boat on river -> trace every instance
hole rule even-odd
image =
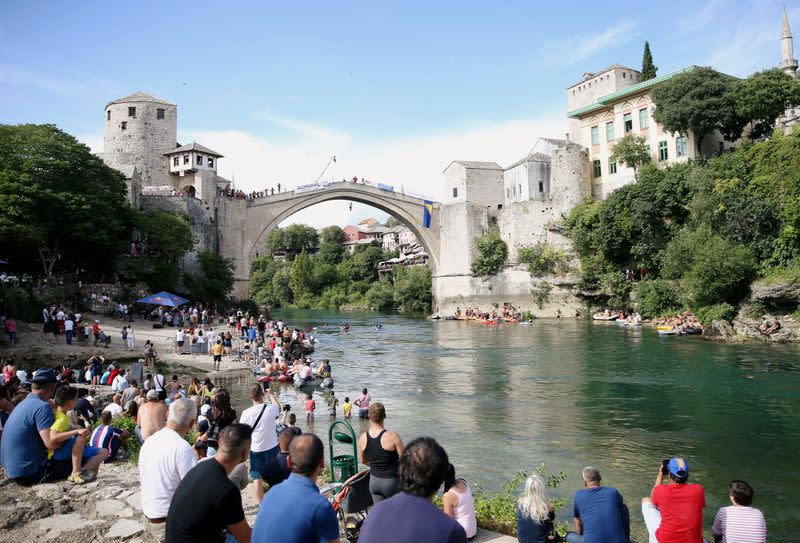
[[[666,336],[679,335],[679,330],[672,328],[674,329],[669,329],[663,330],[665,329],[659,329],[657,333],[661,336]]]
[[[303,380],[299,375],[295,375],[293,381],[294,386],[297,388],[314,388],[318,387],[325,388],[333,388],[334,383],[332,377],[328,377],[324,378],[316,377],[310,380]]]
[[[607,316],[602,313],[597,313],[593,315],[593,320],[600,321],[613,321],[617,319],[619,315],[613,314]]]

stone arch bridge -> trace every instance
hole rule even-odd
[[[429,256],[429,260],[434,276],[441,265],[440,214],[440,204],[435,202],[431,206],[431,219],[428,229],[423,224],[425,201],[420,198],[360,183],[346,182],[333,182],[316,189],[303,192],[287,192],[254,200],[223,198],[217,199],[216,216],[218,234],[219,252],[224,256],[233,260],[235,265],[234,295],[238,297],[248,297],[250,263],[257,255],[266,252],[266,240],[269,232],[290,216],[312,205],[333,200],[343,200],[367,204],[388,213],[409,228],[415,235]]]

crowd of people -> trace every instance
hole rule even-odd
[[[218,189],[218,196],[236,199],[241,199],[252,200],[281,193],[282,187],[280,183],[277,183],[277,188],[273,187],[260,191],[254,191],[246,192],[242,190],[238,190],[228,187],[224,189]]]
[[[65,479],[78,486],[94,479],[104,463],[123,457],[127,439],[140,440],[139,473],[145,529],[158,541],[229,541],[334,542],[340,539],[340,523],[329,500],[321,495],[316,483],[325,466],[322,440],[297,428],[289,406],[281,406],[273,392],[255,383],[249,390],[250,406],[237,415],[227,389],[195,378],[186,386],[176,375],[168,380],[162,373],[148,374],[141,385],[97,354],[89,360],[84,378],[68,368],[37,370],[30,375],[6,359],[0,378],[0,461],[9,479],[24,486]],[[469,482],[457,476],[445,450],[431,437],[418,438],[406,445],[398,434],[385,427],[386,408],[364,389],[354,403],[369,426],[357,439],[358,459],[370,469],[369,492],[373,504],[360,530],[359,542],[466,542],[478,533],[474,500]],[[701,485],[689,482],[690,472],[687,460],[679,456],[660,463],[650,496],[642,500],[641,509],[650,540],[659,543],[701,543],[705,495]],[[630,542],[630,507],[615,488],[603,485],[599,470],[588,466],[581,473],[582,486],[571,502],[575,529],[565,534],[568,543]],[[710,530],[715,537],[730,542],[766,542],[766,523],[761,512],[753,507],[753,489],[744,481],[734,480],[729,489],[731,505],[718,510]],[[517,538],[522,543],[556,541],[554,508],[543,479],[536,473],[526,479],[517,504]],[[249,485],[260,507],[252,528],[244,515],[241,492]],[[91,385],[109,383],[114,397],[105,407]],[[88,375],[90,387],[74,386]],[[441,509],[432,502],[442,489]],[[133,436],[123,428],[134,426]],[[186,441],[191,430],[196,438]]]

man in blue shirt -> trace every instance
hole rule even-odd
[[[398,472],[401,492],[377,504],[373,507],[363,525],[359,538],[359,543],[464,543],[468,541],[464,530],[458,522],[448,516],[431,502],[448,473],[449,460],[446,452],[433,438],[422,437],[414,440],[408,445],[400,459]]]
[[[574,499],[574,519],[576,532],[568,532],[566,536],[567,543],[629,543],[630,526],[629,521],[629,512],[620,493],[612,487],[604,487],[600,486],[601,478],[599,471],[593,467],[585,467],[582,472],[582,476],[584,488],[576,493]]]
[[[0,462],[5,470],[8,478],[21,485],[30,486],[39,483],[66,479],[72,472],[71,459],[48,462],[48,449],[56,449],[60,446],[51,441],[51,427],[55,419],[53,410],[48,402],[53,396],[56,388],[57,374],[51,369],[40,369],[35,372],[32,382],[31,392],[11,413],[3,429],[3,438],[0,444]]]
[[[316,482],[318,476],[324,468],[324,447],[322,442],[315,434],[305,434],[293,438],[289,448],[289,456],[292,466],[292,473],[287,480],[270,489],[262,502],[254,525],[251,539],[252,543],[339,543],[339,527],[336,514],[327,499],[320,495]]]

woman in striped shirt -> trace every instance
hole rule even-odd
[[[754,492],[749,484],[740,480],[733,480],[730,485],[729,494],[732,506],[720,508],[713,523],[712,530],[716,542],[727,543],[766,543],[766,525],[764,517],[761,511],[751,506]]]

